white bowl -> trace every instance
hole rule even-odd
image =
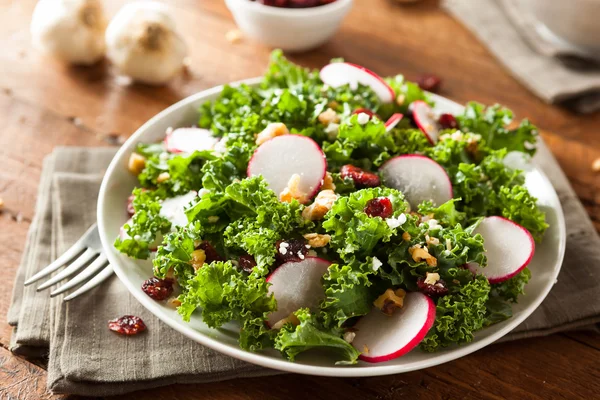
[[[352,6],[353,0],[337,0],[331,4],[308,8],[295,8],[295,9],[266,6],[255,1],[245,0],[226,0],[227,5],[240,29],[249,37],[272,47],[294,52],[305,51],[316,47],[326,42],[337,30],[341,22]]]
[[[600,58],[600,0],[526,0],[526,3],[536,19],[540,22],[556,36],[570,44],[596,58]]]
[[[466,345],[447,348],[435,353],[426,353],[416,349],[401,357],[384,363],[372,364],[361,361],[354,366],[334,366],[335,359],[314,353],[301,354],[295,363],[284,360],[276,350],[254,353],[243,350],[238,345],[239,327],[232,323],[217,330],[208,328],[196,312],[189,323],[183,321],[174,309],[162,302],[155,302],[141,290],[142,283],[152,275],[151,262],[133,260],[118,252],[112,245],[120,229],[128,218],[125,208],[125,201],[138,181],[127,170],[127,160],[139,142],[157,142],[163,139],[167,127],[188,126],[198,121],[198,107],[208,100],[214,100],[223,88],[219,86],[193,95],[168,108],[151,119],[135,132],[115,155],[104,177],[98,199],[98,226],[105,253],[119,278],[140,303],[169,326],[197,342],[233,357],[270,368],[291,372],[317,375],[358,377],[392,374],[430,367],[467,355],[499,339],[520,324],[537,308],[553,286],[560,270],[565,250],[566,237],[564,219],[559,199],[545,175],[536,166],[528,165],[526,169],[526,185],[532,194],[538,198],[540,206],[547,214],[547,220],[550,226],[544,237],[543,243],[537,245],[535,255],[529,267],[532,272],[532,278],[526,288],[527,295],[519,297],[519,303],[513,306],[513,317],[476,333],[474,341]],[[447,99],[434,95],[437,112],[460,113],[463,107]],[[250,85],[257,85],[261,79],[243,81]]]

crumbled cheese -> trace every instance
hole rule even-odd
[[[356,333],[354,332],[349,331],[349,332],[344,333],[343,338],[347,343],[352,343],[356,335]]]
[[[377,271],[382,265],[382,263],[377,257],[373,257],[372,261],[372,265],[373,271]]]
[[[387,225],[392,229],[394,229],[398,227],[403,225],[407,220],[407,218],[405,214],[400,214],[398,217],[394,218],[387,218],[386,221]]]
[[[362,112],[358,114],[357,121],[359,124],[364,125],[368,123],[370,119],[370,116],[367,114]]]
[[[332,141],[336,139],[339,131],[339,126],[341,126],[337,123],[330,123],[324,130],[327,135],[328,139]]]
[[[213,150],[218,153],[224,153],[227,151],[226,146],[227,140],[224,138],[223,138],[220,140],[214,145]]]
[[[436,219],[429,219],[431,220],[427,221],[429,229],[433,230],[438,229],[442,228],[441,227]]]
[[[450,137],[454,140],[459,141],[463,140],[464,136],[463,132],[459,130],[458,130],[454,132],[453,132]]]
[[[289,243],[285,242],[281,242],[279,248],[279,253],[283,255],[286,255],[287,253],[287,248],[289,247]]]
[[[308,244],[304,246],[307,248],[308,249],[312,248],[311,247],[311,245]]]
[[[424,281],[427,284],[433,285],[437,283],[440,279],[440,275],[438,273],[434,273],[426,272],[426,277]]]
[[[139,235],[135,235],[134,238],[135,241],[139,241],[141,240],[141,236]]]
[[[304,260],[305,258],[304,253],[303,255],[301,251],[299,251],[298,250],[297,255],[301,260]]]
[[[210,191],[204,188],[201,188],[198,192],[198,197],[202,198],[205,195],[209,193],[210,193]]]

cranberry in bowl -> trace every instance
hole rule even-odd
[[[268,46],[296,52],[305,51],[319,46],[327,41],[334,35],[345,16],[352,6],[353,0],[231,0],[226,0],[227,5],[240,29],[250,38],[258,41]]]

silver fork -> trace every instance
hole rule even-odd
[[[106,257],[102,252],[102,247],[97,225],[93,224],[86,232],[75,244],[53,262],[30,278],[24,283],[25,287],[49,275],[60,268],[68,264],[70,264],[56,275],[39,286],[37,292],[46,289],[71,276],[86,266],[81,272],[50,293],[51,298],[87,281],[86,283],[64,298],[65,302],[73,299],[99,285],[113,274],[113,270]]]

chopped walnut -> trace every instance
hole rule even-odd
[[[295,314],[291,313],[288,317],[282,319],[275,323],[272,327],[272,329],[277,330],[281,329],[286,323],[291,323],[295,326],[299,325],[300,323],[299,319],[297,318]]]
[[[404,232],[402,235],[402,239],[407,242],[411,240],[411,236],[408,232]]]
[[[387,289],[384,293],[375,300],[373,304],[385,314],[391,316],[396,308],[402,308],[404,300],[406,293],[403,289],[397,289],[394,293],[394,289]]]
[[[427,235],[425,237],[427,245],[437,245],[440,243],[438,238],[434,237],[429,237],[431,236]]]
[[[427,265],[432,266],[437,266],[437,259],[427,251],[427,248],[423,248],[418,244],[413,246],[408,249],[409,253],[412,257],[415,262],[426,261]]]
[[[239,42],[243,39],[243,36],[242,32],[238,29],[234,29],[229,31],[228,31],[225,36],[226,40],[233,44],[235,44]]]
[[[340,106],[338,102],[334,100],[332,100],[332,101],[328,103],[328,107],[332,109],[335,109],[339,107]]]
[[[333,178],[331,174],[328,172],[326,172],[326,174],[322,182],[321,190],[330,190],[335,191],[336,186],[335,185],[333,182]]]
[[[161,183],[166,181],[170,178],[170,174],[168,172],[164,172],[160,174],[159,174],[156,180],[157,180],[157,183]]]
[[[194,250],[191,254],[191,264],[196,272],[198,270],[204,265],[206,258],[206,254],[204,250],[198,249],[199,250]]]
[[[304,238],[307,239],[309,245],[314,248],[318,248],[326,246],[330,241],[331,240],[331,236],[327,234],[308,233],[310,234],[304,234]]]
[[[399,107],[400,106],[404,105],[406,98],[407,97],[403,94],[399,94],[396,98],[396,103]]]
[[[334,203],[337,199],[337,195],[331,190],[322,190],[317,196],[312,204],[304,209],[302,213],[303,218],[309,220],[318,220],[324,217],[327,212],[331,209]]]
[[[299,188],[301,177],[297,174],[293,174],[288,183],[287,187],[280,193],[279,197],[280,201],[285,202],[290,202],[294,199],[298,200],[300,203],[304,203],[308,200],[306,194],[301,192]]]
[[[263,144],[266,141],[275,137],[289,134],[289,131],[285,124],[281,123],[270,123],[264,130],[257,135],[256,140],[256,144],[259,145]]]
[[[426,277],[424,281],[427,284],[434,285],[440,280],[440,276],[438,273],[434,273],[426,272]]]
[[[132,153],[129,158],[128,165],[128,170],[136,176],[140,174],[145,167],[146,162],[146,158],[145,157],[141,155],[136,153]]]
[[[326,126],[332,123],[336,123],[340,122],[340,118],[336,112],[331,108],[328,108],[328,109],[321,113],[318,117],[319,122]]]
[[[172,297],[166,302],[173,307],[177,308],[177,307],[181,306],[182,303],[181,302],[177,297]]]

